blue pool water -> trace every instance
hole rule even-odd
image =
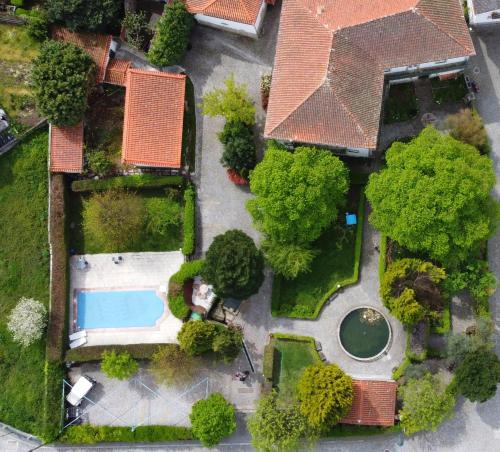
[[[157,296],[155,290],[136,290],[132,291],[82,291],[77,294],[77,322],[80,329],[105,328],[146,327],[154,326],[156,322],[162,315],[164,311],[164,303],[162,299]]]

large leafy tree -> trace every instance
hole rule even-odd
[[[9,316],[7,327],[13,337],[14,341],[20,344],[24,347],[28,347],[33,343],[41,339],[47,323],[47,311],[45,307],[41,302],[31,298],[22,297]]]
[[[154,64],[161,67],[173,65],[178,63],[184,54],[187,48],[191,31],[194,24],[194,18],[187,10],[184,2],[180,0],[175,0],[164,7],[164,12],[157,24],[155,33],[148,54],[149,60]]]
[[[460,393],[472,401],[484,402],[493,397],[496,393],[497,383],[500,382],[500,362],[498,357],[493,351],[486,348],[482,348],[472,353],[468,353],[457,369],[455,375],[455,380],[457,384],[457,388]]]
[[[33,61],[32,78],[37,107],[41,115],[46,117],[53,124],[59,126],[74,126],[82,120],[87,106],[87,98],[92,82],[94,63],[90,56],[83,50],[69,43],[47,41],[43,45],[39,56]]]
[[[203,321],[189,321],[184,323],[177,337],[181,349],[190,356],[200,355],[211,350],[213,341],[217,334],[217,328],[215,324]]]
[[[435,431],[442,422],[452,416],[455,403],[455,398],[451,392],[444,387],[438,378],[427,373],[422,379],[411,379],[403,386],[399,387],[398,392],[403,401],[403,405],[400,413],[401,424],[406,434],[410,435],[422,430],[426,430]]]
[[[112,31],[120,22],[124,3],[120,0],[46,0],[45,5],[49,18],[52,22],[61,23],[65,25],[73,31]]]
[[[387,168],[370,176],[366,192],[372,207],[370,222],[378,229],[401,245],[414,252],[422,252],[447,266],[454,266],[466,259],[471,252],[494,232],[498,216],[498,204],[489,196],[495,182],[492,161],[487,157],[482,155],[474,148],[438,131],[432,127],[428,127],[417,137],[408,144],[395,142],[386,154]]]
[[[252,438],[252,444],[256,450],[263,451],[283,451],[283,452],[299,450],[299,441],[305,436],[310,436],[311,430],[305,417],[300,412],[297,406],[279,406],[276,391],[264,396],[260,399],[256,410],[254,414],[248,418],[247,425]]]
[[[108,377],[124,380],[129,378],[137,372],[139,367],[138,364],[131,356],[128,352],[117,353],[113,350],[111,351],[104,351],[102,355],[101,369]]]
[[[256,162],[256,153],[253,133],[251,127],[240,121],[226,122],[223,130],[219,135],[219,140],[223,143],[224,147],[221,163],[226,167],[234,169],[243,175],[247,175],[249,170],[254,169]]]
[[[297,389],[298,397],[300,401],[300,411],[307,419],[310,425],[316,428],[330,427],[339,422],[342,418],[348,414],[354,399],[354,392],[352,378],[343,372],[341,368],[334,364],[316,364],[306,368],[303,373],[298,383]]]
[[[230,230],[225,233],[215,237],[207,252],[202,275],[214,288],[215,293],[222,297],[231,297],[239,299],[244,299],[257,292],[264,279],[263,269],[264,263],[262,254],[256,247],[252,239],[240,230]]]
[[[212,447],[218,444],[221,440],[235,432],[236,428],[236,422],[235,409],[233,405],[226,401],[222,395],[218,393],[213,393],[206,399],[199,400],[193,405],[190,417],[192,425],[192,430],[195,437],[198,438],[205,447]]]
[[[344,203],[349,184],[348,171],[340,159],[328,151],[306,147],[299,147],[293,153],[273,146],[268,149],[262,162],[257,165],[250,177],[250,189],[257,197],[248,201],[247,206],[257,228],[266,234],[272,242],[280,243],[307,244],[318,238],[325,228],[335,220],[338,214],[338,207]]]

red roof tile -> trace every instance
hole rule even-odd
[[[263,0],[185,0],[188,10],[194,14],[202,14],[245,24],[255,25]]]
[[[340,147],[373,149],[377,146],[384,81],[384,69],[472,55],[475,51],[458,0],[349,0],[287,0],[283,5],[265,131],[265,137]]]
[[[104,81],[106,83],[123,86],[125,86],[126,82],[126,77],[127,71],[131,65],[131,61],[116,59],[111,59],[107,67],[106,74]]]
[[[51,172],[80,173],[83,169],[83,121],[77,125],[69,127],[60,127],[50,124],[50,131],[49,142],[50,152],[50,168]]]
[[[383,426],[390,426],[394,425],[396,402],[397,383],[393,381],[361,380],[353,380],[354,390],[354,400],[350,412],[339,422],[349,424]]]
[[[97,69],[96,83],[102,83],[105,77],[106,69],[109,59],[109,52],[112,39],[112,35],[108,35],[89,33],[75,33],[63,27],[54,27],[52,33],[53,39],[71,43],[87,51],[94,61]]]
[[[182,75],[162,72],[132,69],[127,72],[122,159],[124,163],[142,166],[180,168],[181,164],[185,89],[186,76]]]

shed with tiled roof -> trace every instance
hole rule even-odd
[[[145,167],[177,168],[181,167],[186,75],[136,69],[129,69],[127,73],[122,152],[122,163]]]
[[[49,155],[50,153],[49,166],[51,172],[76,173],[82,172],[83,168],[83,133],[84,131],[83,122],[73,126],[61,127],[50,124],[49,132]]]

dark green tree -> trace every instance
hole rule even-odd
[[[148,55],[149,60],[154,64],[161,67],[177,64],[181,59],[187,48],[191,31],[194,24],[194,18],[187,10],[184,2],[180,0],[175,0],[164,7],[164,12],[157,24],[155,34],[152,40]]]
[[[225,167],[234,169],[244,176],[248,176],[248,171],[254,168],[256,163],[256,153],[253,133],[251,127],[240,121],[226,122],[223,130],[219,135],[219,140],[224,144],[224,149],[221,162]]]
[[[217,326],[212,323],[204,321],[189,321],[184,323],[177,336],[180,347],[184,352],[190,356],[200,355],[209,351],[212,350],[212,343],[217,334]]]
[[[232,362],[238,355],[242,347],[243,339],[243,332],[240,326],[230,326],[227,328],[221,328],[212,342],[212,350],[216,353],[226,362]]]
[[[245,299],[258,291],[264,279],[263,269],[264,263],[262,254],[256,247],[252,239],[240,230],[230,230],[225,233],[215,237],[206,254],[205,266],[202,275],[207,282],[213,285],[215,293],[221,297],[231,297],[239,299]]]
[[[396,141],[386,154],[387,168],[370,176],[366,192],[372,207],[370,222],[380,231],[411,251],[424,253],[448,267],[457,266],[493,234],[498,222],[498,203],[492,199],[490,193],[495,183],[495,177],[491,160],[487,156],[483,156],[473,147],[441,133],[430,126],[407,145]]]
[[[82,120],[87,106],[87,97],[91,87],[94,65],[93,60],[85,51],[69,43],[47,41],[43,45],[39,56],[33,61],[32,78],[37,108],[42,116],[46,117],[53,124],[59,126],[74,126]]]

